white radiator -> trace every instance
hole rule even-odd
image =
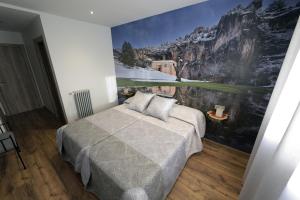
[[[75,102],[77,113],[79,118],[84,118],[93,114],[92,104],[90,95],[90,91],[88,90],[80,90],[70,93],[73,94]]]

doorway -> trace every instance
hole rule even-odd
[[[67,123],[63,112],[63,109],[59,95],[55,77],[52,69],[50,60],[48,56],[48,55],[44,41],[42,37],[40,37],[34,40],[34,41],[38,58],[41,66],[44,70],[45,74],[46,81],[45,79],[45,84],[48,91],[49,96],[52,100],[47,108],[47,105],[46,107],[47,109],[56,116],[57,119],[63,123]]]

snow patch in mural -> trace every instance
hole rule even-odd
[[[214,109],[214,105],[225,105],[225,112],[229,114],[229,118],[224,121],[215,121],[207,118],[207,129],[205,137],[221,143],[247,152],[251,151],[282,64],[296,24],[300,13],[300,0],[225,0],[221,3],[216,0],[211,0],[205,2],[155,16],[118,26],[112,28],[112,36],[118,88],[119,101],[122,102],[137,90],[152,92],[176,98],[180,104],[199,109],[204,113]]]

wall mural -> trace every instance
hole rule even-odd
[[[228,119],[221,121],[207,118],[207,126],[206,137],[215,141],[246,152],[251,152],[254,143],[268,103],[300,13],[300,0],[225,0],[221,1],[215,0],[210,0],[205,2],[112,28],[112,34],[118,90],[119,101],[122,102],[137,90],[146,91],[176,98],[180,104],[198,109],[205,113],[213,109],[216,104],[225,106],[225,112],[229,115]]]

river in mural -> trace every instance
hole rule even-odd
[[[207,128],[205,137],[246,152],[251,152],[254,143],[266,108],[269,100],[270,93],[265,93],[264,95],[249,91],[245,94],[240,94],[209,90],[201,88],[195,87],[155,86],[153,87],[141,87],[135,88],[131,86],[130,90],[133,94],[137,90],[144,92],[151,92],[163,96],[176,98],[178,100],[178,104],[189,106],[200,110],[205,114],[214,108],[214,105],[219,104],[225,105],[226,111],[229,115],[228,121],[220,122],[212,121],[207,116]],[[119,99],[122,103],[126,98],[123,93],[125,88],[119,87]]]
[[[205,114],[209,111],[213,110],[215,105],[223,105],[229,116],[225,121],[215,121],[207,117],[207,129],[205,137],[218,142],[246,152],[251,152],[261,123],[279,73],[297,21],[300,13],[300,1],[294,0],[225,0],[221,2],[217,0],[211,0],[191,6],[111,28],[118,89],[119,102],[121,103],[127,98],[133,95],[137,90],[155,93],[168,97],[176,98],[180,104],[199,109]]]

